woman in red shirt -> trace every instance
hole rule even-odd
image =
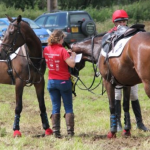
[[[62,98],[65,110],[65,116],[67,128],[67,131],[69,136],[73,136],[74,134],[74,115],[73,111],[72,92],[72,86],[70,78],[70,74],[68,68],[68,66],[73,68],[75,65],[75,61],[76,53],[74,52],[68,53],[66,49],[62,46],[63,41],[64,43],[65,34],[60,30],[54,30],[50,36],[48,40],[48,46],[44,48],[43,55],[46,61],[48,69],[49,69],[48,76],[48,84],[47,88],[50,94],[50,96],[52,103],[52,113],[51,118],[52,120],[53,132],[56,138],[60,138],[61,137],[60,130],[60,118],[61,98]]]

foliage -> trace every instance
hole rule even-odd
[[[14,6],[7,8],[6,5],[2,4],[0,4],[0,12],[1,10],[0,16],[1,18],[5,17],[5,14],[7,14],[11,16],[11,17],[15,17],[19,15],[23,15],[21,16],[29,18],[32,19],[34,19],[38,16],[42,14],[44,13],[42,12],[46,12],[46,8],[45,10],[43,9],[44,10],[40,10],[36,7],[36,5],[34,9],[28,8],[30,9],[25,8],[25,11],[23,11],[20,9],[15,9],[15,8]]]
[[[3,1],[5,0],[0,0],[0,3],[5,4],[7,8],[14,6],[15,9],[22,9],[20,10],[25,11],[25,9],[29,9],[30,8],[34,9],[36,5],[37,7],[38,5],[38,9],[42,9],[41,10],[45,8],[47,4],[47,0],[13,0],[9,1],[11,0],[7,0]]]
[[[99,8],[104,7],[111,7],[113,5],[118,5],[122,4],[123,5],[130,4],[134,2],[138,2],[140,0],[110,0],[112,1],[108,0],[79,0],[81,1],[71,0],[72,1],[68,0],[59,0],[58,3],[59,1],[59,5],[62,10],[66,9],[68,10],[72,10],[85,9],[90,6],[93,8],[101,9]]]
[[[59,0],[59,5],[58,7],[63,10],[84,10],[88,12],[91,15],[95,22],[103,22],[109,20],[111,20],[112,13],[117,9],[125,9],[129,15],[129,17],[130,21],[136,23],[140,22],[144,20],[150,20],[149,10],[150,2],[149,0],[143,0],[139,1],[135,0],[125,0],[121,1],[122,0],[115,0],[111,2],[114,4],[108,7],[102,7],[102,4],[98,5],[94,4],[95,1],[90,0],[84,1],[86,3],[85,5],[82,5],[81,2],[83,3],[83,0],[80,1],[75,5],[72,4],[76,2],[76,0],[71,0],[73,1],[67,0]],[[7,12],[8,15],[17,16],[20,14],[26,17],[33,19],[47,11],[46,2],[46,0],[43,1],[39,0],[35,1],[35,0],[32,1],[33,6],[31,5],[30,0],[26,0],[26,1],[22,0],[15,0],[9,1],[10,0],[5,0],[5,2],[2,0],[0,0],[0,11],[1,9],[0,17],[4,17],[4,14]],[[21,3],[22,5],[25,1],[27,5],[23,8],[21,7]],[[128,5],[124,5],[125,1],[129,3]],[[17,5],[18,9],[17,7],[16,9],[16,4],[19,3],[19,5]],[[86,4],[88,5],[88,7],[84,7],[86,6]],[[17,2],[15,3],[13,3],[13,1]],[[114,5],[117,3],[119,5]],[[93,4],[89,4],[93,2]],[[130,3],[133,2],[134,1],[134,3]],[[27,1],[28,1],[28,3],[26,2]],[[8,3],[7,5],[5,4]],[[94,8],[93,5],[95,6]]]
[[[129,20],[131,20],[131,22],[138,23],[141,21],[146,20],[150,20],[149,10],[150,2],[149,0],[144,0],[146,1],[141,1],[126,5],[121,4],[119,5],[114,5],[110,7],[102,7],[98,9],[97,8],[87,7],[85,10],[89,12],[92,17],[96,22],[99,21],[97,22],[102,22],[108,20],[108,19],[111,20],[111,17],[114,11],[118,9],[122,9],[126,10],[129,16]]]
[[[10,7],[14,6],[14,8],[18,9],[18,8],[22,10],[23,12],[25,9],[25,8],[29,9],[27,8],[32,8],[33,9],[34,8],[35,0],[10,0],[12,1],[8,0],[4,0],[6,1],[1,0],[0,2],[5,4],[7,8]]]

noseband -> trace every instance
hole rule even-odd
[[[16,34],[14,39],[12,43],[10,44],[6,44],[2,42],[1,45],[4,46],[2,49],[5,53],[7,58],[11,53],[13,53],[15,51],[14,47],[16,44],[16,42],[19,34],[20,35],[22,36],[24,41],[25,41],[25,39],[23,35],[20,30],[21,26],[21,25],[20,21],[18,25],[12,23],[15,21],[15,20],[11,23],[9,24],[12,25],[16,27],[17,27],[16,33],[13,34]],[[5,47],[8,47],[8,49],[3,48]],[[11,33],[8,34],[13,35]]]

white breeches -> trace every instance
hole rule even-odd
[[[138,85],[133,86],[131,87],[130,98],[131,101],[134,101],[138,99]],[[121,100],[122,98],[123,89],[115,89],[115,99],[117,100]],[[117,86],[115,87],[119,88],[122,86]]]

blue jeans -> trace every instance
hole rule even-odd
[[[72,95],[72,85],[71,80],[54,80],[50,79],[49,81],[48,79],[48,84],[47,88],[50,94],[50,96],[52,103],[52,114],[60,113],[61,103],[61,96],[62,98],[65,110],[65,113],[73,113]]]

